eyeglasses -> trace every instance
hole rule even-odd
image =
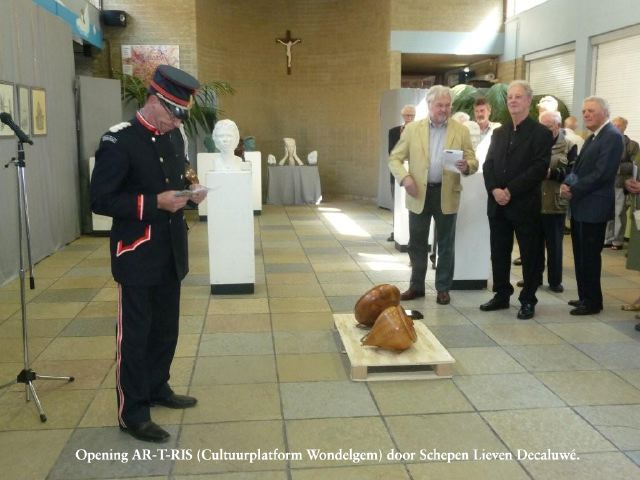
[[[158,96],[157,97],[160,103],[169,114],[179,120],[183,121],[189,118],[189,110],[181,108],[177,106],[167,103],[165,100]]]

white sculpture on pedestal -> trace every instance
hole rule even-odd
[[[267,158],[267,161],[268,165],[276,165],[277,162],[275,157],[273,154],[269,154]]]
[[[301,166],[304,165],[296,153],[296,146],[295,139],[291,138],[283,138],[285,146],[285,154],[279,163],[279,165],[284,165],[285,161],[289,160],[288,161],[289,166],[295,166],[296,163]]]
[[[317,161],[318,152],[314,150],[308,154],[307,159],[309,165],[317,165]]]
[[[231,120],[227,119],[216,122],[212,135],[213,140],[217,148],[220,152],[220,157],[213,160],[212,170],[217,171],[233,171],[248,170],[252,167],[233,153],[239,142],[240,136],[237,125]]]

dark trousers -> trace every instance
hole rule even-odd
[[[516,221],[507,219],[504,215],[502,209],[498,209],[496,215],[489,218],[491,259],[493,275],[493,290],[497,296],[503,299],[507,299],[513,294],[514,290],[510,282],[511,257],[514,232],[519,245],[523,274],[524,286],[519,296],[519,302],[537,304],[535,293],[538,287],[540,276],[540,263],[538,259],[540,252],[540,241],[541,231],[539,215],[521,218]]]
[[[178,337],[180,282],[176,281],[167,284],[150,287],[119,285],[119,303],[117,327],[116,380],[116,391],[118,406],[118,419],[121,427],[150,420],[149,405],[151,401],[168,397],[173,392],[168,384],[170,367],[173,359]]]
[[[587,308],[598,309],[603,309],[603,300],[600,280],[602,263],[601,256],[606,228],[606,222],[596,223],[578,222],[571,219],[571,233],[575,268],[579,299]]]
[[[538,283],[542,284],[542,273],[544,272],[545,252],[546,251],[547,274],[548,284],[551,286],[559,286],[562,282],[562,266],[563,248],[564,222],[565,214],[541,214],[541,220],[542,234],[540,243],[539,262],[538,269],[540,274]]]
[[[435,285],[437,291],[449,291],[453,282],[454,266],[455,231],[457,214],[443,214],[441,208],[441,186],[430,186],[427,190],[423,211],[419,214],[409,211],[409,230],[410,236],[408,250],[412,266],[412,271],[410,283],[410,287],[417,291],[424,292],[429,250],[428,242],[431,218],[434,217],[437,233],[438,259],[437,263]]]

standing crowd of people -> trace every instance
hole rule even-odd
[[[640,160],[638,144],[624,135],[628,122],[620,116],[611,120],[607,100],[592,95],[582,102],[583,125],[589,133],[586,139],[576,133],[577,119],[568,116],[563,123],[556,98],[544,96],[537,105],[539,114],[537,121],[529,115],[534,93],[527,81],[515,80],[507,87],[508,120],[502,125],[490,122],[491,106],[485,98],[477,98],[474,105],[474,123],[451,115],[452,98],[449,88],[435,85],[427,93],[428,118],[405,125],[395,145],[390,145],[389,168],[394,178],[406,191],[406,206],[409,211],[409,253],[412,271],[409,287],[401,296],[404,301],[425,296],[429,227],[433,217],[436,226],[438,258],[435,283],[437,304],[449,304],[453,275],[456,216],[461,192],[460,176],[475,174],[480,164],[488,197],[487,214],[489,223],[493,297],[479,307],[483,312],[509,308],[514,289],[510,278],[514,237],[518,244],[523,278],[516,286],[520,287],[518,319],[533,319],[537,302],[536,291],[543,283],[545,267],[549,290],[558,293],[565,291],[562,282],[563,236],[566,230],[565,221],[569,217],[578,298],[569,301],[571,315],[594,315],[603,309],[601,277],[603,247],[621,250],[625,237],[629,204],[634,208],[640,189],[636,165]],[[632,224],[627,266],[640,271],[640,237],[634,220]],[[460,152],[455,171],[446,167],[445,150]],[[640,311],[640,296],[633,304],[622,305],[624,310]],[[408,171],[402,164],[408,159]]]

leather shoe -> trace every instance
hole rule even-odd
[[[521,257],[517,257],[517,258],[513,260],[512,264],[518,266],[522,265],[522,261]]]
[[[152,405],[156,405],[163,406],[168,408],[177,409],[183,409],[193,407],[198,403],[196,398],[184,395],[180,395],[173,393],[170,396],[164,399],[158,399],[151,401]]]
[[[589,307],[583,304],[581,304],[575,308],[570,311],[570,314],[576,316],[591,315],[596,314],[600,312],[600,309],[594,308]]]
[[[450,296],[448,292],[446,291],[438,291],[437,294],[436,303],[442,305],[446,305],[450,304]]]
[[[524,287],[524,280],[519,280],[518,282],[517,280],[516,286],[520,288]],[[540,286],[543,284],[541,283],[537,284]]]
[[[517,318],[523,320],[530,319],[534,317],[535,311],[535,305],[530,303],[523,303],[520,308],[517,315]]]
[[[507,309],[510,307],[509,300],[501,298],[494,296],[493,298],[479,307],[483,311],[493,311],[501,309]]]
[[[388,238],[386,240],[389,242],[394,242],[394,233],[392,232]]]
[[[636,331],[640,331],[640,323],[639,323],[637,324],[636,324],[634,328],[635,328]]]
[[[581,306],[582,305],[582,301],[580,300],[570,300],[569,302],[568,300],[568,305],[575,307]]]
[[[127,425],[127,427],[120,426],[120,429],[137,439],[143,441],[159,443],[163,443],[169,440],[170,434],[155,423],[150,420],[148,421],[136,424]]]
[[[409,288],[409,289],[401,294],[401,300],[409,301],[414,299],[424,297],[426,293]]]
[[[560,293],[564,292],[564,288],[562,284],[557,284],[559,285],[551,285],[549,286],[549,290],[556,293]]]

